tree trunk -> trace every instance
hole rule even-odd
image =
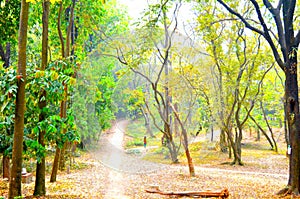
[[[169,151],[171,157],[172,163],[178,163],[178,152],[172,136],[173,135],[168,135],[168,134],[165,136],[166,140],[166,145]]]
[[[61,151],[59,147],[57,145],[56,150],[55,157],[53,163],[51,175],[50,180],[50,182],[56,182],[57,173],[59,165],[60,154],[60,150]]]
[[[48,62],[48,35],[49,13],[50,3],[48,0],[44,0],[43,3],[43,14],[42,21],[43,25],[42,42],[42,61],[41,70],[45,70],[47,66]],[[46,194],[45,179],[45,168],[46,170],[45,161],[45,156],[43,156],[40,162],[37,162],[36,173],[36,178],[34,192],[33,196],[43,196]],[[39,122],[45,121],[46,113],[43,112],[43,110],[47,105],[46,96],[46,92],[45,90],[41,90],[41,94],[39,102],[39,107],[41,111],[39,118]],[[38,140],[40,145],[44,147],[45,147],[45,142],[44,137],[46,132],[43,130],[39,133],[39,137]]]
[[[211,137],[210,141],[213,142],[214,140],[214,133],[213,124],[211,127]]]
[[[275,150],[273,151],[278,152],[278,149],[276,141],[274,137],[274,134],[272,129],[268,121],[268,119],[265,111],[263,105],[262,101],[261,100],[260,105],[261,109],[263,113],[264,119],[270,132],[273,144],[272,145],[272,150]]]
[[[36,171],[36,178],[34,191],[33,195],[36,196],[43,196],[46,194],[45,181],[45,167],[46,169],[45,162],[45,157],[43,157],[40,162],[37,162]],[[39,138],[38,139],[40,145],[45,146],[44,139],[45,132],[40,132],[39,134]]]
[[[220,148],[221,152],[226,153],[227,151],[227,145],[225,132],[222,128],[220,134]]]
[[[290,186],[290,191],[296,194],[299,194],[300,182],[299,180],[300,170],[299,152],[300,148],[300,132],[299,101],[298,93],[297,70],[297,60],[296,51],[293,57],[292,55],[291,57],[289,69],[286,73],[285,91],[287,110],[287,118],[288,122],[289,132],[290,133],[289,138],[291,146],[289,177],[288,185]]]
[[[233,164],[239,165],[243,165],[241,158],[241,147],[242,133],[242,129],[240,128],[236,128],[235,131],[235,144],[234,144],[235,146],[233,150],[234,154],[234,159],[232,163]]]
[[[154,137],[153,133],[152,132],[150,124],[150,120],[148,112],[142,107],[141,106],[141,110],[144,117],[145,122],[146,134],[150,135],[150,137]]]
[[[60,113],[60,117],[62,118],[66,118],[67,114],[67,101],[68,89],[67,84],[63,82],[64,88],[64,98],[62,102],[61,101]],[[59,166],[59,170],[64,170],[65,166],[65,151],[67,143],[68,142],[65,142],[60,152]],[[66,129],[63,129],[63,134],[67,133],[66,132]]]
[[[189,170],[190,176],[194,177],[195,175],[195,171],[192,159],[190,155],[188,144],[188,139],[186,130],[183,127],[182,132],[183,137],[184,141],[183,139],[184,144],[185,152],[188,163]]]
[[[177,118],[175,118],[174,121],[174,134],[176,137],[180,136],[179,129],[179,123]],[[174,106],[175,111],[174,109],[174,111],[178,112],[178,103],[175,103]]]
[[[9,42],[6,44],[6,48],[5,51],[3,47],[0,43],[0,54],[1,58],[4,63],[3,64],[3,68],[8,68],[10,64],[10,58],[11,50],[11,46]]]
[[[283,123],[284,131],[285,139],[287,146],[286,145],[287,149],[290,144],[288,129],[287,120],[287,110],[286,101],[285,99],[283,103],[284,107],[284,119]]]
[[[232,147],[229,139],[228,138],[227,136],[228,151],[228,156],[230,160],[232,157]]]
[[[17,86],[16,107],[15,112],[14,135],[13,141],[12,162],[12,166],[9,187],[8,199],[12,199],[15,197],[22,195],[21,189],[22,175],[21,173],[22,169],[22,159],[23,145],[24,123],[25,99],[26,70],[26,60],[27,32],[28,26],[29,4],[26,0],[22,0],[21,3],[20,24],[19,26],[18,49],[18,57]]]
[[[9,156],[8,156],[4,154],[3,157],[2,163],[3,171],[3,178],[11,179],[10,178],[10,160]]]
[[[65,154],[67,143],[68,142],[65,142],[61,150],[60,151],[59,167],[60,172],[61,171],[65,170],[65,162],[66,158],[65,156],[66,152]]]
[[[260,141],[260,130],[261,129],[257,128],[257,136],[256,141]],[[270,142],[269,142],[270,144],[272,143]],[[272,145],[271,146],[272,148]]]
[[[234,139],[231,132],[227,131],[225,131],[227,135],[227,137],[229,140],[231,147],[234,159],[233,160],[232,164],[235,165],[233,164],[239,165],[243,165],[241,159],[241,143],[238,142],[238,139],[240,138],[236,138],[237,134],[236,132],[235,141],[232,139]]]
[[[276,142],[274,138],[272,142],[271,138],[268,135],[266,131],[261,127],[255,119],[256,118],[253,118],[250,114],[250,119],[254,122],[258,129],[257,130],[257,136],[256,140],[259,141],[260,141],[260,133],[261,131],[266,138],[270,145],[273,150],[274,148],[274,146],[275,144],[277,149],[277,147]],[[274,141],[274,144],[273,143]]]
[[[72,28],[74,24],[74,16],[75,0],[72,0],[72,4],[71,8],[70,13],[67,30],[66,37],[66,45],[65,52],[61,54],[63,58],[67,58],[70,56],[71,50],[71,36]],[[66,83],[64,81],[64,99],[61,103],[61,116],[62,118],[66,118],[67,110],[67,103],[68,87]],[[59,167],[60,170],[64,170],[65,166],[65,146],[66,148],[65,144],[64,146],[61,150],[60,156]],[[60,38],[61,42],[62,49],[64,49],[63,47],[64,45],[63,38]],[[58,29],[60,36],[62,36],[62,33],[60,29]],[[66,131],[66,129],[64,129],[63,132],[64,134]],[[60,11],[61,13],[61,9],[62,9],[61,7]],[[58,23],[60,24],[60,20]],[[58,14],[61,15],[61,14],[62,13]]]

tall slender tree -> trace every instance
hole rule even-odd
[[[27,56],[26,52],[27,40],[28,18],[29,14],[29,4],[26,0],[22,0],[21,3],[20,22],[19,26],[18,49],[18,64],[17,75],[16,79],[18,88],[17,87],[16,106],[15,114],[14,133],[14,137],[12,157],[12,165],[10,181],[9,188],[9,193],[8,198],[12,199],[17,196],[22,196],[21,188],[22,174],[21,175],[22,165],[23,139],[24,129],[24,122],[25,100],[25,95],[26,73],[26,58]]]
[[[16,0],[12,0],[8,1],[4,1],[6,2],[1,4],[0,16],[1,20],[0,33],[1,31],[0,40],[0,60],[2,60],[3,64],[3,68],[8,68],[11,64],[11,56],[12,46],[14,46],[17,41],[17,34],[19,22],[20,12],[20,1]],[[9,180],[10,174],[10,157],[9,155],[6,151],[3,155],[2,165],[3,167],[3,178],[8,178]],[[10,127],[7,127],[6,131],[10,136],[13,132],[13,129],[11,125]]]
[[[48,63],[48,31],[49,19],[50,1],[48,0],[43,0],[43,8],[42,23],[43,27],[42,38],[42,61],[40,69],[41,71],[45,71],[46,68]],[[36,173],[36,177],[34,193],[35,196],[39,196],[37,195],[43,196],[46,194],[45,179],[45,157],[42,157],[40,161],[37,162]],[[39,116],[39,120],[41,123],[44,119],[45,121],[46,114],[43,109],[47,106],[46,97],[46,92],[43,88],[41,91],[40,89],[39,107],[41,110],[41,112]],[[41,146],[45,147],[45,130],[41,130],[39,134],[39,138],[38,139],[39,143]]]

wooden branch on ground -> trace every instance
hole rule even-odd
[[[221,191],[191,191],[173,192],[165,192],[160,190],[160,189],[156,187],[154,188],[144,190],[148,193],[154,193],[162,195],[175,196],[184,197],[182,196],[193,197],[207,197],[205,198],[212,197],[216,197],[224,199],[229,197],[229,192],[227,188],[226,188]]]

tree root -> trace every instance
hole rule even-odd
[[[298,196],[300,195],[299,192],[300,191],[296,188],[293,189],[291,186],[288,186],[284,188],[277,192],[276,195],[278,195],[284,197],[289,195]]]

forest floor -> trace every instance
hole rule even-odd
[[[127,123],[127,121],[121,121],[116,123],[110,131],[102,136],[99,142],[99,147],[76,158],[77,164],[82,162],[86,165],[84,169],[76,170],[72,169],[70,173],[64,172],[59,172],[56,183],[49,183],[49,175],[47,179],[47,196],[44,198],[71,198],[120,199],[133,198],[138,199],[151,198],[169,198],[169,197],[156,194],[146,193],[144,190],[154,185],[165,191],[205,191],[209,190],[218,191],[228,188],[231,198],[280,198],[274,194],[287,185],[288,162],[286,156],[273,153],[273,154],[263,158],[253,157],[245,160],[245,166],[231,166],[227,164],[205,164],[195,166],[196,177],[189,177],[188,169],[186,164],[164,164],[156,163],[144,160],[143,157],[152,151],[149,149],[139,148],[139,155],[128,154],[123,150],[124,134]],[[22,190],[24,198],[32,198],[34,182],[22,185]],[[0,194],[6,199],[8,183],[0,179]],[[262,161],[264,166],[258,166],[250,162]]]

